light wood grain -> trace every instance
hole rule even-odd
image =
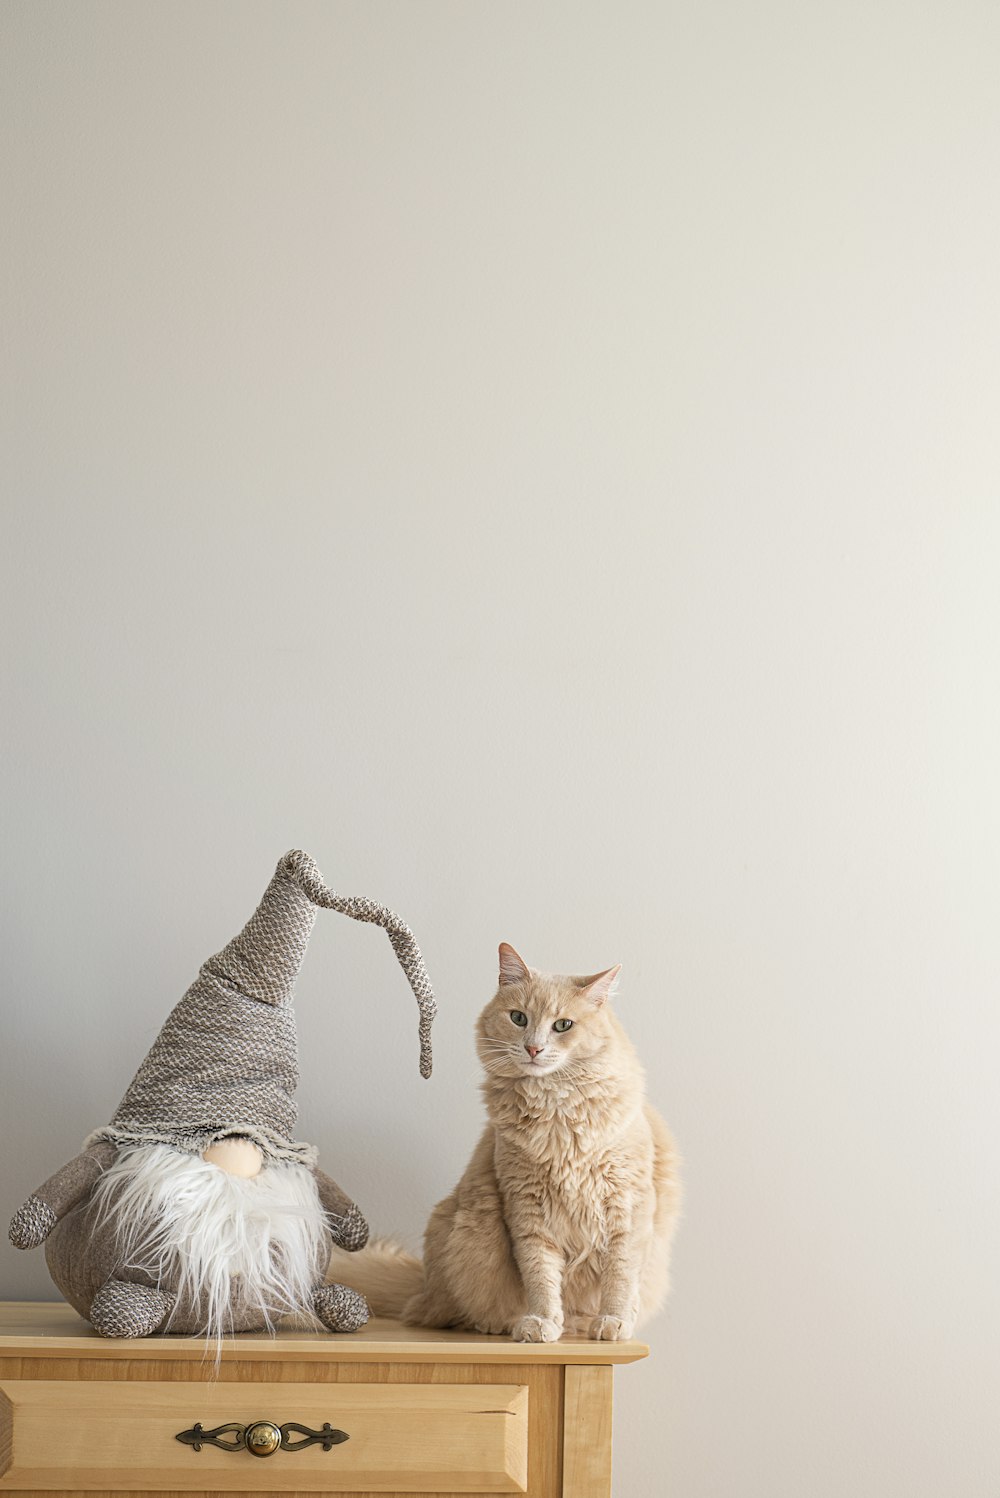
[[[0,1388],[0,1480],[8,1470],[11,1464],[13,1452],[13,1408],[10,1401]]]
[[[563,1498],[611,1498],[612,1486],[612,1369],[600,1366],[583,1367],[576,1366],[565,1369],[565,1382]]]
[[[641,1342],[598,1342],[570,1337],[549,1344],[520,1344],[506,1338],[463,1332],[406,1327],[396,1321],[376,1318],[358,1332],[340,1336],[325,1332],[289,1331],[275,1334],[245,1334],[224,1340],[221,1359],[254,1361],[292,1357],[301,1361],[400,1362],[404,1361],[545,1363],[558,1364],[612,1364],[633,1362],[648,1355],[649,1348]],[[67,1355],[116,1360],[127,1357],[164,1360],[201,1358],[206,1348],[202,1339],[170,1336],[115,1340],[101,1338],[65,1304],[40,1302],[0,1303],[0,1355],[25,1351],[36,1357]]]
[[[14,1455],[0,1487],[43,1490],[104,1488],[118,1483],[142,1490],[206,1488],[221,1492],[241,1492],[251,1483],[269,1492],[317,1491],[416,1492],[524,1493],[527,1486],[527,1388],[513,1385],[349,1384],[319,1388],[313,1384],[193,1385],[178,1382],[89,1382],[26,1380],[5,1382],[1,1389],[13,1409]],[[350,1439],[326,1452],[317,1446],[296,1452],[279,1451],[261,1461],[245,1451],[229,1452],[207,1444],[198,1452],[175,1437],[198,1422],[207,1429],[230,1422],[246,1425],[258,1420],[296,1421],[317,1430],[326,1421],[347,1432]]]
[[[242,1392],[261,1383],[309,1383],[314,1392],[333,1393],[342,1385],[487,1385],[496,1382],[499,1370],[492,1364],[465,1365],[421,1363],[369,1364],[268,1363],[256,1365],[242,1360],[222,1365],[216,1372],[212,1363],[169,1361],[59,1359],[22,1357],[0,1359],[0,1388],[14,1380],[110,1382],[116,1395],[121,1384],[168,1383],[188,1388],[196,1400],[206,1385]],[[550,1365],[503,1365],[503,1380],[528,1389],[528,1498],[562,1498],[562,1368]],[[137,1498],[137,1489],[108,1487],[91,1492],[119,1493],[121,1498]],[[4,1498],[23,1498],[28,1490],[0,1484]],[[58,1490],[62,1498],[82,1498],[82,1489],[67,1486]],[[413,1498],[446,1498],[440,1490]],[[448,1498],[473,1498],[472,1494],[455,1495],[453,1489]],[[363,1498],[353,1491],[337,1498]],[[260,1472],[266,1463],[254,1461],[254,1470]],[[201,1489],[192,1491],[192,1498],[200,1498]]]

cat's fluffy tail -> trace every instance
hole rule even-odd
[[[421,1261],[410,1254],[398,1242],[385,1238],[378,1238],[370,1241],[364,1249],[350,1253],[338,1248],[333,1249],[326,1277],[328,1281],[347,1285],[364,1295],[374,1315],[399,1318],[407,1302],[423,1289],[423,1267]]]

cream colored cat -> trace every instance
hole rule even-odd
[[[608,1004],[620,967],[587,978],[546,975],[529,968],[506,942],[501,945],[499,989],[477,1021],[477,1047],[485,1072],[483,1087],[489,1121],[464,1174],[453,1192],[433,1210],[425,1235],[423,1264],[389,1243],[377,1242],[359,1254],[334,1253],[330,1277],[363,1291],[376,1314],[396,1315],[414,1326],[463,1326],[528,1342],[553,1341],[565,1332],[607,1340],[627,1339],[663,1303],[668,1287],[669,1248],[679,1206],[676,1147],[664,1122],[645,1101],[643,1075],[632,1046]]]

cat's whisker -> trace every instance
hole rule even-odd
[[[496,1060],[484,1060],[482,1064],[485,1069],[497,1075],[503,1075],[496,1064]]]

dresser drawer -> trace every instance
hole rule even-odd
[[[0,1384],[0,1495],[7,1491],[112,1491],[458,1493],[525,1493],[528,1485],[528,1387],[514,1383],[364,1384],[75,1381],[4,1379]],[[227,1424],[245,1428],[264,1423],[277,1429],[290,1423],[322,1435],[324,1424],[343,1434],[326,1448],[301,1430],[287,1430],[284,1443],[267,1456],[254,1456],[244,1443],[224,1450],[205,1434]],[[232,1430],[215,1436],[228,1447],[244,1439]]]

